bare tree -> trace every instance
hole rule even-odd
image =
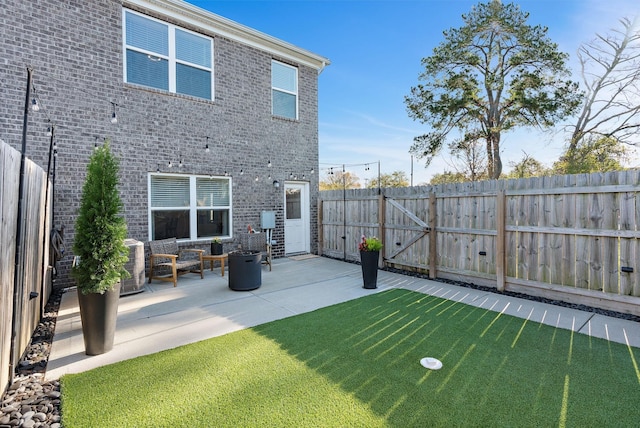
[[[573,131],[567,152],[569,158],[584,138],[589,136],[597,138],[613,138],[620,142],[635,145],[640,141],[640,24],[638,16],[632,21],[626,17],[620,20],[621,28],[611,30],[611,34],[603,35],[597,34],[595,39],[579,48],[578,57],[580,61],[582,78],[586,91],[584,104]]]
[[[361,187],[358,176],[348,171],[334,171],[332,167],[326,174],[325,178],[321,179],[319,183],[319,190],[332,190],[353,189]]]
[[[481,134],[477,132],[467,131],[461,139],[452,141],[449,145],[450,152],[453,157],[450,163],[446,162],[459,174],[463,174],[467,181],[478,181],[488,178],[488,170],[487,153],[484,149]]]

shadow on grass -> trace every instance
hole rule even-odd
[[[637,349],[461,304],[405,290],[392,290],[309,313],[255,327],[254,331],[277,343],[282,349],[331,382],[363,402],[392,426],[588,426],[608,425],[615,421],[617,426],[633,426],[640,418],[640,385],[636,363],[639,353]],[[419,364],[420,359],[427,356],[441,359],[444,368],[430,372]]]

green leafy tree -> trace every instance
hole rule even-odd
[[[384,188],[399,187],[408,187],[410,183],[404,171],[395,171],[390,174],[380,174],[380,187]],[[378,188],[378,179],[377,177],[368,182],[367,187],[370,188]]]
[[[432,132],[416,137],[410,151],[419,157],[426,158],[427,165],[440,150],[451,133],[471,134],[485,141],[489,178],[499,178],[502,171],[500,152],[501,133],[519,126],[547,128],[576,111],[582,96],[578,91],[576,83],[562,79],[569,74],[565,65],[568,56],[558,51],[557,46],[547,36],[547,27],[527,25],[528,14],[515,5],[494,0],[488,3],[480,3],[463,17],[464,26],[444,31],[444,41],[435,48],[432,55],[421,60],[425,70],[418,76],[422,83],[411,89],[411,93],[405,99],[409,116],[431,127]]]
[[[124,242],[127,235],[127,226],[121,214],[123,206],[117,189],[119,164],[111,152],[108,140],[102,147],[96,148],[89,161],[86,179],[83,188],[79,213],[76,221],[73,253],[80,258],[79,264],[73,267],[72,274],[83,294],[96,293],[103,294],[129,275],[124,266],[128,260],[128,249]]]
[[[444,171],[446,172],[436,174],[432,177],[430,181],[430,185],[434,185],[452,183],[465,182],[470,181],[466,175],[462,173],[458,172]]]
[[[347,171],[335,171],[331,170],[326,174],[325,178],[320,180],[319,185],[319,190],[331,190],[354,189],[361,187],[358,176]]]
[[[543,176],[548,175],[551,173],[542,163],[524,152],[523,158],[518,162],[510,162],[509,164],[512,168],[510,172],[506,174],[504,178],[510,178],[514,179],[519,178],[526,178]]]
[[[565,153],[553,166],[554,173],[559,174],[571,174],[615,171],[619,171],[624,169],[623,164],[625,162],[628,152],[623,144],[614,138],[610,137],[602,137],[600,138],[584,138],[580,139],[575,148],[568,147]]]

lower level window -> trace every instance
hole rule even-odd
[[[150,240],[173,238],[187,240],[210,239],[214,237],[231,237],[231,182],[229,177],[196,176],[173,174],[149,174],[149,208]]]

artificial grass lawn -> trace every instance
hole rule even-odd
[[[640,418],[640,350],[493,312],[405,290],[392,290],[182,347],[61,378],[63,427],[234,427],[257,426],[289,427],[464,426],[636,426]],[[420,359],[427,356],[439,358],[444,366],[440,371],[429,371],[419,364]]]

